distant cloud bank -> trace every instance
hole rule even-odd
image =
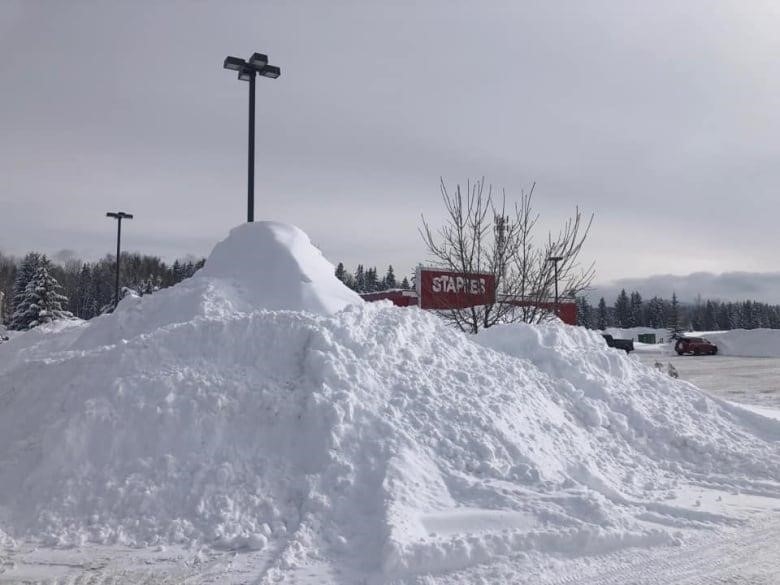
[[[655,275],[647,277],[619,279],[608,283],[597,283],[588,294],[593,303],[603,296],[608,304],[612,304],[622,288],[629,292],[636,290],[646,299],[656,296],[669,299],[674,291],[680,300],[686,302],[693,302],[699,294],[704,299],[717,299],[727,301],[754,300],[774,304],[780,304],[780,272],[729,272],[718,274],[706,272],[698,272],[687,275]]]

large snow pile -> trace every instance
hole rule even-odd
[[[712,332],[699,334],[718,346],[718,354],[725,355],[747,357],[780,357],[780,330],[774,329],[756,329],[750,330],[739,329],[726,331]]]
[[[675,493],[692,485],[780,498],[780,423],[710,398],[689,384],[674,381],[605,346],[599,334],[564,325],[496,327],[473,338],[452,330],[432,314],[382,303],[364,304],[332,277],[332,269],[297,229],[272,223],[241,226],[217,247],[200,274],[170,290],[122,302],[116,313],[89,322],[21,335],[0,346],[0,530],[15,538],[34,538],[55,546],[89,542],[137,545],[172,542],[275,551],[269,577],[285,580],[299,568],[318,561],[339,569],[342,582],[362,582],[371,577],[407,579],[422,573],[453,570],[523,552],[599,553],[629,546],[674,543],[687,530],[731,523],[728,517],[668,502]]]

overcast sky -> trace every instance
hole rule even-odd
[[[224,56],[266,52],[283,73],[278,80],[258,79],[256,217],[293,223],[305,230],[331,261],[395,267],[402,275],[427,257],[417,231],[421,212],[435,224],[440,216],[439,176],[452,185],[479,176],[512,195],[536,182],[536,201],[544,229],[554,229],[578,206],[596,216],[583,259],[596,261],[597,281],[700,272],[777,272],[780,163],[780,3],[768,1],[472,1],[145,1],[105,2],[0,0],[0,251],[17,254],[33,249],[51,253],[67,248],[88,259],[112,252],[116,228],[104,212],[119,209],[136,214],[123,231],[123,247],[172,259],[190,253],[203,256],[246,216],[247,86],[221,67]]]

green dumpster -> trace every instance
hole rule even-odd
[[[648,333],[644,334],[638,334],[638,341],[641,343],[652,344],[656,344],[656,335],[653,333]]]

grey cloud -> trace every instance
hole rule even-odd
[[[127,245],[170,258],[190,252],[201,256],[243,218],[246,163],[246,88],[220,66],[225,55],[264,51],[284,70],[280,80],[258,84],[257,217],[296,223],[345,263],[393,264],[404,272],[426,257],[417,233],[419,213],[439,220],[438,177],[454,182],[481,176],[512,194],[537,181],[537,204],[551,229],[577,205],[597,215],[585,260],[595,259],[602,280],[665,272],[775,271],[776,186],[780,183],[780,111],[776,107],[780,70],[774,47],[780,16],[770,8],[726,1],[652,2],[411,2],[259,2],[8,2],[0,15],[3,92],[0,119],[0,246],[6,252],[70,248],[94,257],[110,251],[111,225],[100,225],[105,210],[119,208],[137,213]]]
[[[589,293],[589,298],[596,303],[602,295],[608,304],[612,304],[622,288],[629,292],[637,290],[646,299],[656,296],[669,299],[674,292],[681,301],[692,302],[699,296],[704,299],[731,301],[754,300],[774,304],[780,304],[780,272],[767,273],[735,272],[716,274],[705,272],[699,272],[686,275],[657,275],[641,278],[626,278],[595,286]]]

